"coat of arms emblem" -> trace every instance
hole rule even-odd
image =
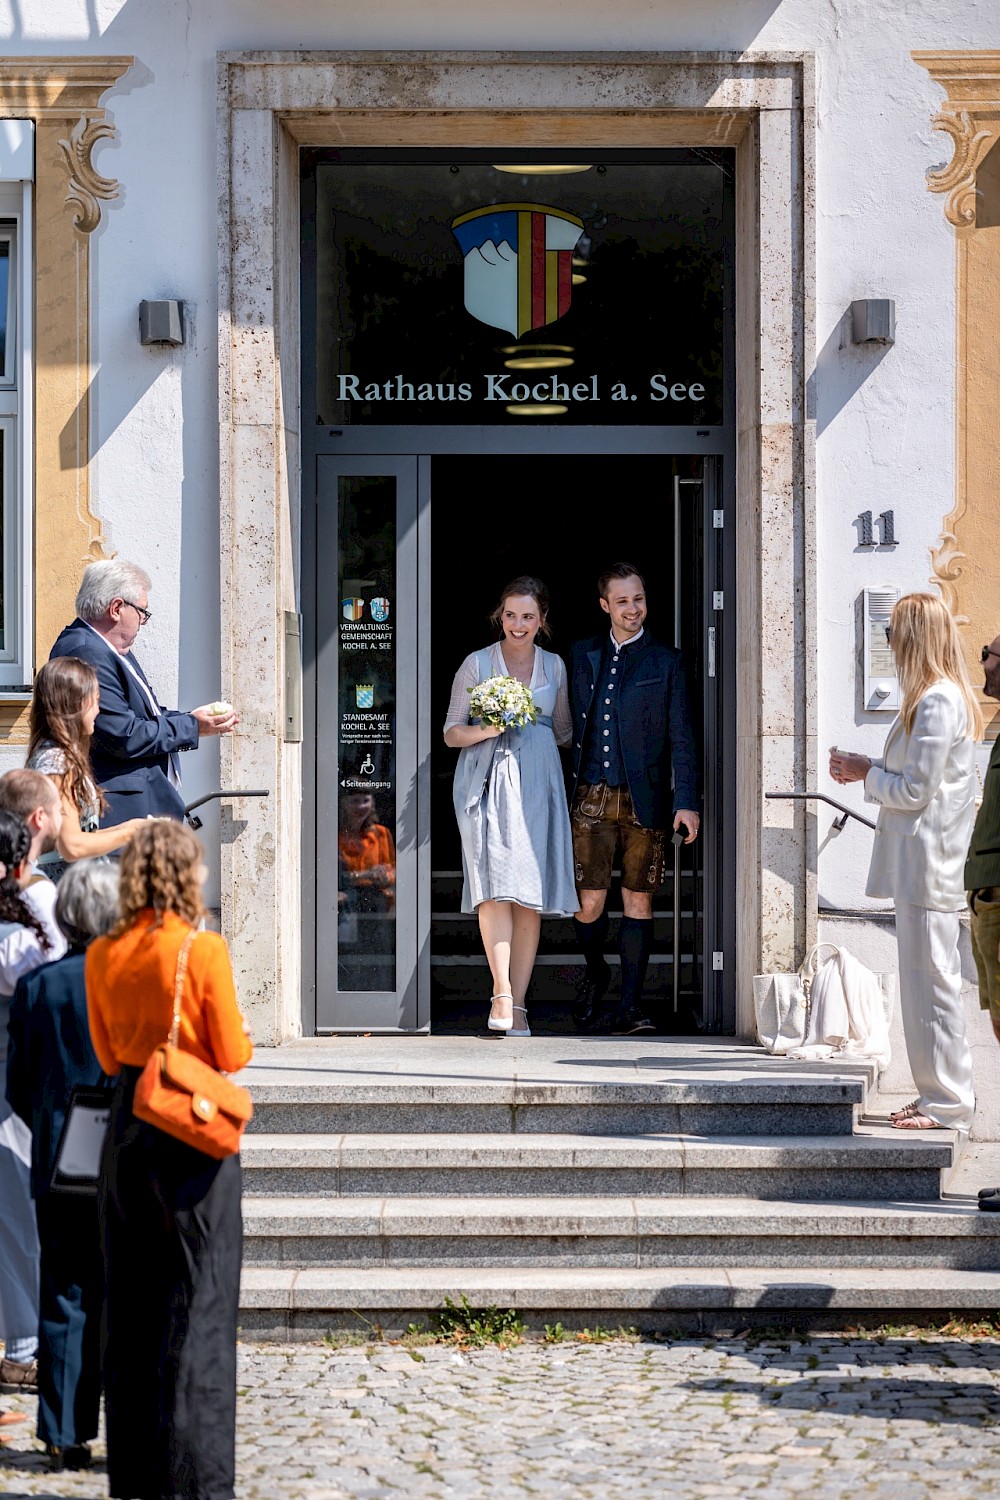
[[[456,217],[451,226],[464,256],[464,305],[469,313],[484,324],[504,330],[516,337],[554,322],[569,310],[572,290],[572,254],[583,232],[583,221],[572,214],[548,206],[526,203],[509,203],[484,207]]]

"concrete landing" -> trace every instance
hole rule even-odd
[[[808,1085],[817,1082],[861,1082],[866,1098],[876,1086],[875,1065],[866,1062],[804,1063],[769,1056],[756,1045],[731,1038],[687,1038],[644,1036],[628,1038],[538,1036],[519,1040],[497,1037],[368,1036],[302,1038],[275,1048],[260,1048],[239,1080],[253,1088],[256,1097],[268,1097],[261,1090],[278,1085],[341,1086],[375,1081],[385,1084],[529,1083],[562,1086],[577,1084],[683,1083]]]

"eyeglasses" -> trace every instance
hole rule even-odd
[[[134,602],[122,599],[123,604],[134,609],[140,617],[140,622],[143,626],[148,623],[152,617],[151,611],[136,604]]]
[[[981,649],[980,657],[981,663],[985,664],[990,656],[997,656],[1000,660],[1000,653],[993,650],[985,644]]]

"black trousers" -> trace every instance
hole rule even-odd
[[[36,1200],[36,1215],[41,1252],[40,1271],[39,1383],[38,1438],[59,1449],[87,1442],[97,1436],[101,1385],[101,1320],[104,1280],[97,1198],[47,1192]]]
[[[240,1157],[218,1162],[134,1118],[130,1106],[139,1069],[124,1069],[115,1094],[104,1162],[101,1202],[106,1278],[104,1372],[110,1495],[118,1500],[233,1500],[235,1473],[236,1339],[242,1242]]]

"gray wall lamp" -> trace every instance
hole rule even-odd
[[[895,305],[893,299],[863,299],[851,301],[852,344],[874,344],[893,345],[895,340]]]
[[[140,342],[145,346],[157,345],[180,346],[184,345],[184,302],[179,300],[142,300],[139,307]]]

